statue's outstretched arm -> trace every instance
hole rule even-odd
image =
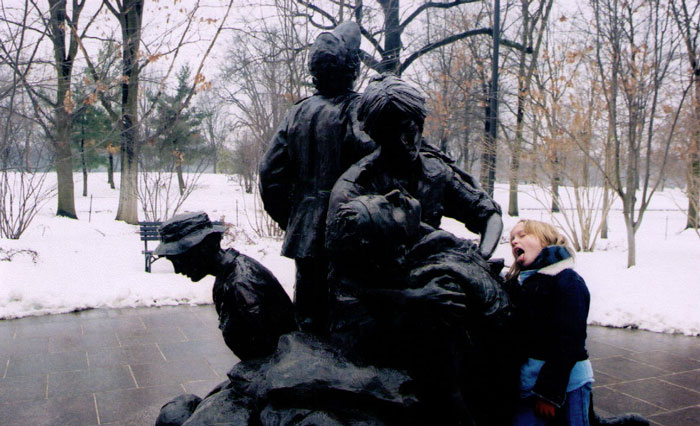
[[[497,213],[493,213],[487,220],[484,229],[481,234],[481,238],[479,248],[479,252],[485,259],[489,259],[495,250],[500,239],[503,229],[503,224],[501,215]]]

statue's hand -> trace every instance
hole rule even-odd
[[[483,258],[488,260],[495,250],[500,238],[503,228],[503,223],[500,214],[494,212],[487,220],[486,224],[482,233],[481,234],[481,240],[479,246],[479,253]]]

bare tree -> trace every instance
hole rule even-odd
[[[2,125],[0,136],[0,238],[18,239],[28,228],[39,211],[55,194],[55,186],[47,187],[46,181],[51,160],[47,158],[40,142],[44,139],[36,135],[38,125],[28,117],[31,109],[28,105],[27,94],[16,90],[18,85],[13,85],[0,92],[0,121]],[[8,81],[13,82],[14,72],[10,71],[7,75]],[[5,71],[4,67],[0,64],[0,71]]]
[[[254,34],[235,34],[228,50],[228,65],[225,69],[222,78],[221,92],[225,101],[232,107],[233,124],[247,140],[237,141],[238,149],[243,149],[250,167],[257,169],[260,160],[281,121],[292,104],[306,95],[309,85],[306,69],[306,51],[298,47],[305,44],[308,34],[304,33],[290,34],[284,30],[283,23],[268,27]]]
[[[426,119],[423,135],[428,141],[445,152],[461,156],[465,153],[462,134],[467,131],[466,127],[470,124],[464,116],[467,112],[469,99],[467,86],[472,86],[470,68],[467,64],[468,60],[464,54],[465,47],[459,41],[437,49],[430,55],[423,58],[416,63],[413,80],[423,89],[427,96],[427,103],[428,115]],[[428,14],[426,32],[448,32],[451,27],[458,25],[458,19],[448,14]]]
[[[607,153],[611,155],[611,161],[601,168],[606,180],[621,199],[627,234],[628,252],[628,267],[636,265],[636,251],[635,236],[651,199],[661,182],[672,137],[680,108],[668,118],[672,123],[666,132],[661,131],[662,120],[657,120],[657,112],[668,95],[664,87],[677,45],[673,39],[670,29],[670,15],[663,9],[660,1],[643,2],[639,1],[621,2],[617,0],[591,0],[595,18],[596,56],[608,113],[608,144]],[[652,169],[652,159],[655,153],[659,153],[662,160],[656,171]]]
[[[527,55],[525,51],[518,52],[517,69],[517,100],[515,138],[509,144],[511,155],[509,174],[509,194],[508,215],[513,216],[519,216],[518,199],[518,187],[520,171],[520,156],[524,138],[525,112],[533,77],[539,57],[540,49],[552,8],[553,0],[544,0],[536,2],[529,0],[521,0],[520,31],[520,43],[525,46],[534,46],[531,55]],[[531,7],[535,9],[530,11]]]
[[[139,63],[144,0],[117,0],[113,3],[108,0],[102,2],[117,19],[122,33],[122,59],[121,104],[120,122],[121,140],[120,154],[121,164],[120,193],[116,219],[135,225],[138,221],[137,205],[138,173],[138,113],[139,77],[141,68]]]
[[[119,87],[121,72],[120,68],[121,56],[120,48],[113,35],[109,35],[102,43],[97,56],[96,61],[88,60],[89,66],[84,73],[94,89],[89,93],[88,98],[92,102],[99,99],[103,107],[107,112],[112,122],[112,132],[118,133],[121,140],[120,126],[118,116],[115,112],[115,108],[119,103]],[[115,165],[115,157],[120,151],[120,142],[106,141],[105,146],[107,161],[107,179],[111,189],[115,189],[114,175]]]
[[[477,0],[460,0],[440,2],[425,2],[410,10],[402,9],[400,0],[377,0],[378,8],[365,4],[363,0],[324,3],[316,0],[296,0],[296,8],[287,12],[299,16],[305,16],[313,26],[326,30],[334,27],[344,19],[351,17],[360,25],[363,36],[379,56],[379,59],[363,49],[361,56],[365,65],[379,73],[391,72],[400,75],[420,57],[436,49],[459,40],[478,35],[492,35],[492,28],[486,27],[464,30],[426,40],[419,35],[407,41],[404,36],[410,32],[409,28],[414,25],[420,26],[428,11],[440,9],[458,11],[462,6],[477,2]],[[505,39],[500,42],[506,46],[524,49],[520,44]],[[416,31],[418,35],[424,31]]]
[[[15,85],[19,85],[28,95],[34,108],[34,117],[42,128],[53,146],[58,189],[57,215],[73,218],[77,218],[74,199],[73,170],[73,159],[70,140],[73,121],[83,111],[73,98],[71,87],[74,65],[77,58],[79,44],[95,20],[99,10],[92,15],[84,28],[80,29],[80,19],[86,0],[48,0],[48,10],[43,10],[36,0],[27,0],[22,7],[10,10],[3,8],[3,15],[1,19],[6,26],[13,28],[13,37],[0,48],[4,60],[13,69],[15,76]],[[53,54],[53,61],[40,57],[44,38],[50,41]],[[52,66],[55,73],[53,79],[47,80],[42,74],[47,64]]]
[[[46,171],[38,170],[29,171],[22,169],[14,171],[3,168],[0,172],[0,238],[19,239],[29,226],[43,205],[55,196],[54,187],[47,187],[45,183],[47,176]]]
[[[261,158],[260,145],[256,138],[247,130],[241,130],[236,133],[235,144],[233,150],[231,151],[230,172],[240,177],[240,181],[245,193],[252,194],[256,185],[258,170],[258,166]]]
[[[487,128],[484,123],[489,120],[490,82],[491,75],[489,73],[492,68],[492,48],[476,38],[467,38],[458,43],[466,45],[463,61],[463,72],[469,76],[464,81],[462,89],[465,97],[469,100],[465,106],[465,119],[473,120],[473,125],[466,128],[471,130],[463,136],[464,150],[469,149],[471,157],[470,164],[465,169],[470,171],[474,169],[477,161],[483,161],[485,151],[489,149],[486,132]],[[490,11],[485,9],[473,14],[462,13],[460,20],[462,26],[478,26],[480,22],[489,20]],[[479,163],[482,174],[482,183],[488,179],[489,172],[486,167]]]
[[[535,100],[537,107],[534,119],[543,121],[537,124],[541,130],[539,136],[543,150],[551,197],[550,211],[554,213],[559,212],[561,208],[559,201],[559,188],[562,182],[564,173],[569,166],[566,162],[566,153],[570,144],[572,135],[577,133],[570,130],[571,110],[566,100],[572,96],[573,89],[577,81],[576,77],[582,66],[583,51],[585,47],[577,44],[575,38],[567,38],[563,41],[553,36],[553,31],[547,31],[547,46],[537,73],[535,77],[535,82],[538,92]]]
[[[231,107],[235,138],[231,164],[233,172],[240,175],[246,193],[256,193],[258,165],[274,134],[292,104],[307,95],[311,84],[307,69],[307,48],[311,35],[308,31],[308,25],[298,18],[283,14],[255,23],[256,30],[236,33],[232,37],[227,54],[227,67],[223,70],[220,90],[225,102]],[[248,218],[259,235],[277,237],[281,235],[279,228],[267,215],[260,203],[255,201],[253,216]]]
[[[217,24],[216,28],[194,74],[194,80],[189,93],[181,105],[180,112],[188,107],[194,95],[210,85],[202,73],[204,64],[225,25],[234,1],[222,1],[225,11],[218,19],[208,18],[197,21],[200,5],[197,1],[190,10],[180,9],[186,12],[184,21],[173,25],[179,29],[179,33],[171,27],[160,36],[167,39],[177,38],[174,47],[161,40],[151,50],[148,45],[143,51],[142,27],[144,11],[144,0],[103,0],[103,3],[117,20],[121,31],[122,61],[122,71],[119,81],[121,91],[120,112],[115,111],[106,100],[100,87],[108,86],[101,79],[94,64],[86,53],[86,60],[98,95],[103,105],[115,122],[119,123],[121,134],[120,156],[121,162],[121,181],[119,203],[116,219],[135,225],[138,221],[138,158],[140,142],[139,133],[139,90],[141,73],[145,67],[163,57],[170,57],[170,64],[159,84],[164,85],[172,71],[182,47],[194,41],[187,41],[193,27],[202,23]],[[154,109],[161,92],[157,93],[151,105],[144,114],[149,115]]]
[[[604,218],[608,215],[609,204],[604,205],[606,187],[601,186],[603,176],[594,168],[592,158],[600,164],[604,163],[602,144],[595,144],[601,139],[602,111],[606,105],[601,101],[600,86],[597,81],[596,66],[587,55],[591,50],[586,40],[576,36],[566,36],[552,37],[550,31],[558,31],[551,27],[547,31],[546,41],[532,91],[532,119],[536,144],[530,149],[530,164],[532,178],[538,188],[536,199],[552,212],[552,220],[560,225],[577,251],[592,251],[601,232]]]
[[[262,202],[262,198],[259,193],[259,186],[253,184],[252,197],[253,209],[246,207],[245,203],[246,197],[242,198],[244,204],[243,206],[243,210],[249,225],[251,227],[258,237],[266,237],[278,239],[282,239],[284,235],[284,231],[279,226],[269,215],[265,210]]]
[[[178,213],[183,204],[197,188],[197,184],[208,164],[206,158],[201,158],[194,164],[190,164],[186,173],[178,174],[175,169],[181,160],[177,158],[171,165],[170,169],[150,169],[142,163],[139,174],[138,198],[145,221],[164,221]]]
[[[49,29],[49,37],[53,45],[55,65],[57,75],[56,98],[53,104],[54,112],[54,138],[53,136],[56,154],[55,158],[58,188],[58,202],[57,215],[77,218],[75,210],[73,180],[73,161],[70,141],[73,121],[71,114],[75,106],[72,99],[71,88],[72,73],[78,50],[79,37],[78,32],[80,15],[85,4],[85,0],[72,0],[72,8],[70,16],[67,12],[67,0],[49,0],[50,10],[50,15],[47,25]],[[66,35],[70,38],[66,46]]]
[[[218,166],[219,158],[225,150],[228,137],[233,126],[229,119],[229,113],[226,109],[223,99],[212,90],[206,90],[200,97],[198,101],[198,107],[203,115],[202,125],[203,132],[212,153],[211,164],[213,173],[220,173]]]
[[[670,4],[671,11],[686,50],[689,74],[694,93],[691,102],[691,113],[693,126],[691,127],[685,156],[687,167],[687,194],[688,198],[687,221],[686,227],[698,229],[700,225],[700,40],[700,3],[683,0],[672,0]]]

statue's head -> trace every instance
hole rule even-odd
[[[419,90],[395,75],[383,75],[374,79],[368,86],[361,98],[358,113],[358,118],[363,124],[363,129],[382,149],[383,155],[389,155],[399,161],[413,162],[418,156],[426,113],[424,97]]]
[[[346,22],[339,25],[331,32],[325,32],[320,34],[311,47],[309,63],[309,70],[312,76],[314,85],[321,94],[332,95],[344,92],[352,89],[355,80],[359,73],[360,65],[359,50],[361,33],[358,25],[353,22]]]
[[[375,194],[359,196],[345,203],[341,203],[335,215],[329,221],[326,235],[334,251],[351,255],[356,259],[361,258],[369,258],[376,263],[382,263],[396,256],[401,247],[414,237],[420,225],[421,211],[420,203],[408,194],[398,190],[394,190],[384,195]]]
[[[206,213],[201,212],[177,215],[162,224],[160,230],[160,236],[161,242],[153,253],[158,256],[164,256],[172,262],[176,272],[187,276],[194,281],[199,281],[210,272],[209,266],[213,260],[214,254],[219,250],[222,233],[226,230],[226,226],[213,225]]]

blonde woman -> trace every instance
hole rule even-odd
[[[585,281],[573,269],[573,253],[564,236],[553,226],[547,223],[531,220],[524,220],[517,223],[510,233],[510,241],[514,262],[506,277],[513,289],[513,299],[516,308],[519,342],[523,362],[520,372],[520,397],[514,418],[514,425],[536,425],[563,424],[579,426],[589,426],[589,411],[593,372],[585,345],[590,296]]]

